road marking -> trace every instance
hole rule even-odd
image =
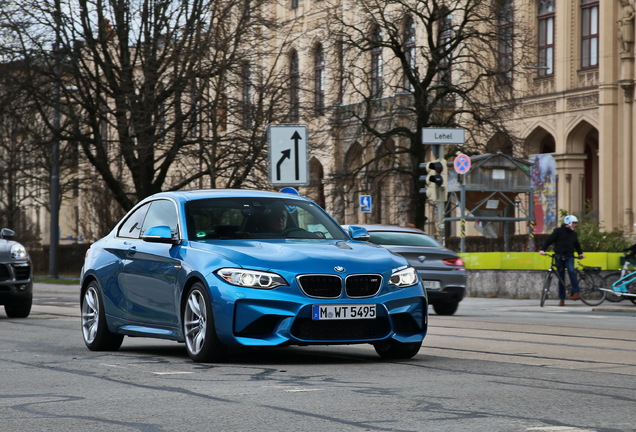
[[[585,428],[585,429],[575,427],[561,426],[549,426],[545,427],[541,427],[529,428],[525,431],[532,431],[553,432],[597,432],[597,429],[589,429]]]

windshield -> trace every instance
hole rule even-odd
[[[432,247],[437,247],[441,245],[434,239],[424,234],[404,232],[392,232],[387,231],[383,232],[369,232],[370,236],[370,242],[381,245],[396,245],[409,246]]]
[[[185,206],[188,238],[194,241],[237,239],[247,238],[254,239],[289,238],[322,239],[331,239],[344,240],[349,239],[346,235],[334,221],[315,203],[304,201],[264,198],[215,198],[190,201]]]

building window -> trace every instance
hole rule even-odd
[[[581,24],[581,68],[590,68],[598,66],[598,44],[599,40],[598,27],[599,0],[581,0],[581,15],[582,19]]]
[[[300,76],[298,58],[298,53],[293,49],[289,57],[289,61],[290,69],[289,67],[290,90],[290,103],[289,120],[293,122],[298,122],[300,117],[299,112],[299,107],[300,103],[299,99],[300,85]]]
[[[498,5],[497,14],[497,21],[498,55],[497,63],[498,71],[498,80],[500,84],[512,84],[513,58],[513,49],[514,11],[513,0],[501,0]]]
[[[325,87],[325,78],[324,71],[325,67],[324,58],[324,51],[322,45],[318,44],[314,52],[314,101],[315,115],[320,116],[324,115]]]
[[[438,38],[439,71],[438,78],[439,83],[445,85],[451,85],[451,72],[452,54],[450,44],[453,36],[452,31],[452,15],[447,12],[442,12],[438,30],[439,31]]]
[[[413,83],[409,79],[409,75],[413,76],[415,69],[416,45],[415,25],[413,20],[410,16],[406,18],[404,29],[403,39],[404,47],[403,47],[407,70],[405,70],[403,83],[404,91],[412,92],[414,90]]]
[[[383,84],[382,80],[383,72],[382,45],[382,35],[380,27],[376,26],[372,34],[371,41],[371,98],[382,98]]]
[[[552,76],[554,72],[554,29],[555,13],[554,0],[540,0],[538,11],[538,65],[540,68],[538,72],[539,76]]]

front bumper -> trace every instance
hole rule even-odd
[[[0,264],[0,304],[6,304],[16,300],[32,298],[33,285],[32,280],[31,268],[30,264],[14,263],[9,264]]]
[[[460,301],[464,298],[466,290],[466,274],[464,270],[460,271],[456,270],[442,271],[427,270],[423,271],[418,270],[418,273],[423,281],[433,281],[439,283],[439,289],[433,289],[427,288],[426,291],[428,297],[429,303],[455,303]]]
[[[351,299],[347,298],[329,299],[310,298],[287,290],[268,291],[250,290],[249,295],[239,295],[232,305],[230,320],[216,315],[217,334],[222,342],[229,345],[252,346],[315,345],[371,343],[391,339],[401,342],[420,342],[424,339],[427,329],[427,314],[428,304],[420,286],[415,286],[365,299]],[[376,305],[377,316],[372,319],[320,320],[312,320],[312,305]]]

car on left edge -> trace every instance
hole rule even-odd
[[[87,347],[93,351],[118,350],[125,336],[161,338],[185,343],[187,354],[196,362],[222,361],[232,347],[265,347],[299,345],[371,344],[380,356],[386,358],[410,358],[418,353],[427,330],[427,298],[418,274],[404,258],[363,240],[367,235],[366,230],[353,226],[346,231],[318,205],[303,197],[283,193],[247,190],[200,190],[158,193],[141,201],[114,228],[110,234],[90,246],[82,269],[80,301],[82,334]]]
[[[28,253],[25,247],[21,244],[13,240],[15,233],[12,229],[5,228],[0,229],[0,304],[4,306],[6,315],[11,318],[25,318],[29,316],[31,310],[33,293],[32,270],[32,264]]]

